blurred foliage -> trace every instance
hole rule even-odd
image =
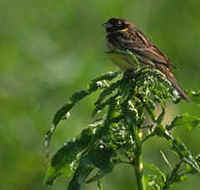
[[[199,13],[200,1],[195,0],[185,1],[171,1],[161,0],[157,2],[146,0],[135,0],[131,1],[113,0],[108,1],[104,0],[82,1],[63,0],[57,1],[21,0],[17,1],[1,0],[0,5],[0,94],[0,169],[1,189],[49,189],[42,184],[46,166],[46,162],[42,148],[42,138],[50,124],[53,113],[74,92],[84,87],[95,76],[105,72],[116,70],[104,54],[105,49],[104,40],[105,35],[101,24],[111,17],[120,17],[127,18],[135,23],[167,54],[178,69],[174,71],[177,78],[184,87],[190,89],[198,89],[200,80],[199,75],[199,62],[200,36]],[[63,143],[79,133],[82,128],[89,122],[89,111],[92,107],[91,101],[95,99],[95,95],[82,102],[68,121],[68,127],[58,131],[53,139],[52,151],[56,150]],[[131,170],[125,167],[116,168],[113,174],[108,176],[104,181],[108,189],[132,189],[134,182]],[[165,146],[161,140],[153,139],[145,145],[146,153],[145,160],[165,167],[156,152]],[[185,130],[180,127],[177,131],[195,154],[199,149],[199,129],[193,129],[191,135]],[[170,121],[172,113],[177,112],[181,113],[186,111],[198,117],[200,113],[199,107],[192,104],[181,103],[179,107],[169,106],[166,122]],[[193,177],[188,180],[182,185],[177,185],[175,189],[198,189],[200,182]],[[50,189],[65,189],[65,181],[61,179]],[[94,187],[89,185],[88,190]],[[64,122],[59,125],[64,127]]]

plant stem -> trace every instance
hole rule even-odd
[[[136,152],[135,163],[134,161],[135,172],[138,188],[138,190],[145,190],[146,188],[145,189],[144,174],[143,166],[142,153],[142,133],[139,129],[135,129],[136,148],[137,149]]]

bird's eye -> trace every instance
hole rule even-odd
[[[122,23],[119,19],[118,21],[118,25],[121,25]]]

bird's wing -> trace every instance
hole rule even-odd
[[[153,61],[153,62],[157,63],[162,64],[168,67],[170,66],[175,67],[163,53],[154,45],[153,44],[142,32],[138,30],[136,33],[136,34],[140,39],[140,41],[144,44],[139,47],[133,47],[133,50],[134,52],[146,57],[147,57]]]
[[[168,57],[166,57],[161,54],[160,54],[152,48],[134,48],[131,50],[135,53],[145,57],[149,59],[153,62],[164,65],[168,67],[173,66],[171,67],[176,67],[166,58]]]

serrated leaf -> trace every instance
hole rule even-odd
[[[75,160],[76,156],[76,154],[80,151],[78,146],[74,143],[72,142],[68,142],[68,144],[64,146],[54,155],[48,168],[46,174],[45,179],[45,183],[48,185],[52,185],[55,179],[59,176],[63,174],[65,174],[66,177],[71,175],[72,173],[72,171],[70,165],[73,160]]]
[[[113,93],[114,89],[118,87],[119,85],[119,81],[118,81],[114,83],[113,83],[107,88],[102,91],[97,100],[95,103],[95,105],[98,105],[102,103],[102,100],[103,102],[105,98],[106,98]]]
[[[173,139],[172,142],[172,149],[177,153],[178,153],[179,156],[181,160],[182,160],[186,163],[190,165],[192,168],[198,172],[200,172],[200,167],[198,163],[191,153],[185,145],[184,143],[177,139]]]
[[[73,172],[71,167],[70,165],[75,159],[76,161],[77,154],[87,147],[91,140],[93,134],[92,129],[88,128],[84,130],[83,130],[80,136],[64,144],[64,146],[58,150],[56,154],[52,157],[51,161],[46,173],[45,179],[45,183],[48,185],[52,185],[54,181],[57,177],[61,175],[65,175],[67,177],[71,176]]]
[[[80,101],[87,96],[91,94],[100,88],[103,88],[108,86],[106,85],[102,85],[98,84],[102,81],[105,81],[101,83],[104,84],[106,80],[110,81],[117,77],[119,74],[119,72],[110,72],[98,77],[91,82],[88,89],[79,91],[73,94],[67,104],[66,104],[59,109],[54,116],[52,123],[52,126],[50,130],[48,130],[45,136],[45,144],[44,142],[46,149],[49,145],[51,140],[51,138],[55,131],[57,126],[61,120],[66,119],[66,114]]]
[[[148,190],[161,190],[167,179],[166,187],[177,181],[181,181],[184,176],[178,173],[184,171],[184,167],[179,170],[179,166],[186,164],[192,168],[191,171],[199,172],[199,160],[195,158],[184,144],[173,137],[169,130],[178,126],[187,126],[191,127],[199,126],[200,120],[193,116],[182,116],[182,118],[177,118],[167,127],[161,124],[165,114],[164,110],[166,107],[166,100],[173,101],[172,86],[164,75],[160,71],[148,67],[144,67],[139,64],[136,70],[125,72],[122,78],[113,82],[108,82],[119,75],[115,73],[109,73],[94,79],[87,90],[77,92],[71,97],[69,102],[59,110],[55,116],[52,127],[47,136],[51,137],[60,121],[65,118],[66,114],[72,109],[75,104],[85,97],[98,89],[102,90],[95,104],[95,109],[94,113],[101,111],[106,107],[104,117],[100,115],[96,121],[91,124],[92,128],[85,132],[85,136],[82,132],[81,137],[77,137],[74,141],[69,141],[74,145],[66,149],[62,147],[53,158],[47,172],[46,179],[46,184],[52,184],[56,177],[60,175],[70,176],[74,174],[67,190],[81,190],[84,183],[97,181],[110,172],[111,172],[115,164],[113,160],[117,154],[122,154],[117,156],[121,156],[132,161],[137,153],[136,148],[137,143],[136,132],[140,130],[146,134],[146,130],[143,125],[148,126],[144,115],[145,106],[152,119],[150,128],[148,132],[153,132],[148,137],[157,135],[171,143],[173,151],[177,153],[180,159],[180,164],[174,169],[172,164],[173,175],[166,176],[160,169],[153,165],[149,166],[153,175],[147,175],[147,180],[149,184]],[[157,117],[155,110],[157,105],[163,107],[163,112]],[[126,55],[133,60],[137,57],[133,57],[132,52],[117,52]],[[75,162],[76,167],[72,166]],[[92,172],[98,171],[91,175]]]
[[[86,90],[82,90],[75,93],[71,96],[69,103],[68,103],[59,109],[56,113],[53,119],[53,125],[56,126],[57,126],[59,122],[63,119],[65,119],[66,112],[67,114],[72,108],[75,104],[90,94],[94,91],[97,90],[98,86],[97,85],[95,86],[91,89]]]
[[[113,106],[113,103],[116,103],[115,97],[116,99],[117,95],[115,95],[108,98],[108,99],[100,104],[97,104],[94,110],[93,109],[92,117],[93,117],[98,113],[102,111],[105,107],[111,105],[112,104]]]
[[[79,167],[77,168],[75,173],[70,183],[69,184],[68,190],[81,190],[84,183],[88,183],[93,181],[97,181],[108,173],[111,172],[114,165],[113,164],[111,161],[111,157],[113,156],[113,150],[109,148],[106,148],[104,145],[100,144],[96,144],[98,145],[92,147],[89,151],[81,156],[80,161]],[[96,168],[98,169],[98,173],[94,176],[87,180],[87,178],[92,171],[92,170]]]

